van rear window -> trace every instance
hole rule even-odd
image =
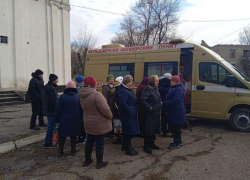
[[[120,64],[110,64],[109,69],[109,74],[115,75],[114,76],[115,78],[119,76],[123,76],[123,77],[127,75],[130,75],[134,77],[134,68],[135,64],[133,63],[124,63]]]
[[[171,73],[173,75],[177,75],[178,66],[178,62],[152,62],[148,63],[144,63],[144,77],[148,77],[152,75],[158,75],[160,77],[164,75],[166,73]]]

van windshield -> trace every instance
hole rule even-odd
[[[221,61],[224,65],[228,67],[233,71],[242,77],[244,80],[249,81],[250,81],[250,79],[243,73],[235,67],[226,61],[224,60],[222,61]]]

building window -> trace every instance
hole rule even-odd
[[[0,43],[7,44],[8,44],[8,37],[6,36],[0,36]]]
[[[216,84],[225,85],[225,79],[231,74],[221,66],[215,63],[200,63],[199,66],[199,77],[200,81],[210,83]]]
[[[125,63],[121,64],[110,64],[109,69],[109,74],[115,75],[114,76],[115,78],[119,76],[123,76],[123,77],[127,75],[130,75],[134,77],[134,65],[135,67],[134,63]]]
[[[178,66],[178,62],[153,62],[155,63],[151,62],[153,63],[145,63],[144,66],[144,77],[148,77],[152,75],[158,75],[160,77],[164,75],[166,73],[171,73],[173,75],[177,75]]]
[[[243,57],[250,57],[250,50],[243,50]]]
[[[230,58],[235,58],[236,57],[235,53],[235,49],[230,49]]]

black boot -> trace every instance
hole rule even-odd
[[[59,140],[59,144],[58,157],[62,157],[63,155],[63,151],[66,139],[66,137],[60,137]]]
[[[134,156],[140,154],[138,152],[134,150],[131,146],[131,140],[126,140],[125,145],[126,151],[126,155],[130,155]]]
[[[122,142],[121,151],[126,151],[126,141],[124,139]]]
[[[34,114],[32,114],[30,124],[30,129],[36,130],[40,130],[40,127],[36,126],[36,115]]]
[[[76,146],[76,136],[72,137],[71,138],[71,155],[74,156],[75,156],[76,152],[76,148],[75,150]]]
[[[148,154],[152,154],[152,151],[150,147],[150,137],[146,137],[148,136],[144,137],[144,144],[143,148],[144,152],[146,152]]]
[[[91,158],[92,152],[92,148],[85,147],[85,160],[83,164],[83,166],[87,166],[93,162],[93,160]]]
[[[112,142],[112,144],[122,144],[122,136],[118,134],[117,137],[116,141]]]
[[[162,137],[167,138],[167,133],[165,132],[164,131]]]
[[[155,136],[151,138],[150,141],[150,148],[155,150],[159,150],[160,148],[159,147],[155,145]]]
[[[96,168],[99,169],[106,167],[108,164],[108,162],[104,162],[103,159],[104,150],[99,150],[101,149],[97,150],[96,151],[96,157],[97,161]]]

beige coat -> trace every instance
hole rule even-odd
[[[81,101],[81,105],[83,109],[84,113],[84,124],[85,130],[87,134],[96,135],[102,135],[107,133],[111,131],[112,129],[112,113],[109,107],[105,98],[100,92],[96,91],[96,88],[88,87],[83,87],[79,90],[79,94]]]

